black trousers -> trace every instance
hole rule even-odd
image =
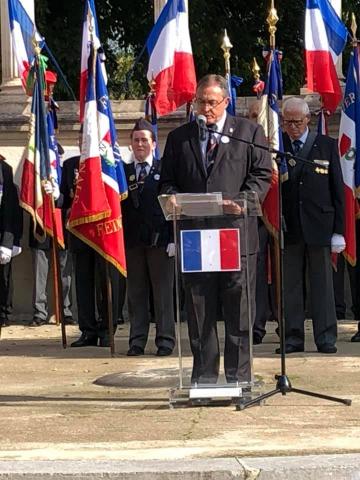
[[[308,246],[301,240],[295,244],[285,244],[283,265],[284,271],[284,309],[286,344],[300,347],[304,346],[304,323],[305,319],[304,290],[304,266],[307,265],[309,276],[310,299],[315,343],[319,347],[325,344],[335,344],[337,337],[337,324],[333,286],[333,278],[330,251],[330,247]]]
[[[13,287],[12,274],[12,260],[10,262],[4,265],[0,265],[0,319],[7,319],[8,315],[12,312]]]
[[[193,360],[192,383],[216,383],[218,378],[220,362],[220,352],[217,328],[217,315],[219,302],[221,302],[225,329],[224,368],[227,382],[233,383],[251,380],[249,341],[249,322],[246,283],[246,258],[242,257],[242,268],[241,272],[200,273],[184,274],[185,300],[191,349],[193,354]],[[249,255],[250,296],[251,300],[251,316],[250,321],[253,325],[255,314],[255,302],[256,268],[257,254]]]
[[[106,261],[96,251],[89,247],[84,246],[83,250],[78,250],[74,252],[75,270],[75,282],[78,312],[79,329],[84,333],[94,336],[104,337],[108,331],[108,311],[107,292]],[[118,315],[119,273],[117,269],[109,263],[108,268],[112,293],[112,314],[114,329],[116,329]],[[96,307],[96,288],[100,289],[101,295],[97,295],[101,300]],[[96,309],[98,312],[98,317],[96,314]]]
[[[165,347],[173,349],[175,344],[175,330],[173,297],[174,275],[174,258],[169,258],[164,247],[146,247],[140,246],[127,249],[126,254],[128,275],[127,280],[128,308],[130,324],[130,332],[129,345],[145,348],[148,338],[150,319],[149,307],[150,287],[152,287],[156,329],[155,343],[157,347]]]
[[[266,324],[269,319],[277,320],[275,292],[275,274],[273,249],[274,243],[269,232],[263,222],[259,220],[259,250],[257,258],[256,289],[256,312],[255,321],[253,329],[253,334],[263,338],[266,333]],[[271,255],[271,272],[272,282],[270,285],[268,281],[269,271],[269,265],[268,256]]]

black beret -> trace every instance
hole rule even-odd
[[[146,130],[151,132],[153,136],[155,133],[152,124],[145,119],[143,118],[141,118],[136,121],[134,126],[132,130],[132,132],[137,131]]]

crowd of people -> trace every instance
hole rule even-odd
[[[230,100],[226,79],[218,75],[208,75],[198,82],[195,102],[197,114],[205,117],[206,133],[199,135],[199,124],[196,120],[183,125],[168,134],[162,160],[155,158],[156,138],[152,124],[143,119],[138,119],[131,132],[132,159],[124,167],[128,188],[128,198],[121,203],[128,275],[126,280],[113,266],[109,266],[111,284],[114,331],[123,320],[123,309],[126,298],[130,327],[128,356],[139,356],[145,353],[152,316],[156,327],[155,343],[158,357],[171,355],[175,345],[174,294],[175,247],[171,222],[166,221],[158,201],[158,194],[168,194],[170,208],[178,208],[176,194],[221,192],[225,196],[254,191],[262,202],[271,186],[272,165],[263,128],[256,122],[257,110],[253,107],[247,119],[229,115],[226,109]],[[345,317],[344,288],[345,263],[339,254],[337,273],[332,270],[331,253],[341,253],[345,247],[344,230],[344,188],[336,140],[309,130],[310,109],[303,99],[293,97],[283,103],[282,120],[284,150],[293,154],[287,157],[288,179],[282,186],[284,243],[283,277],[286,353],[304,352],[304,322],[306,317],[312,318],[315,344],[319,353],[336,354],[337,319]],[[241,267],[238,271],[184,274],[182,281],[184,307],[193,359],[192,383],[216,383],[219,373],[220,353],[217,325],[220,315],[225,324],[224,370],[228,383],[249,380],[249,314],[253,329],[253,345],[262,343],[268,320],[277,320],[272,256],[274,242],[260,218],[248,217],[248,257],[241,256]],[[63,315],[65,323],[73,324],[71,288],[73,270],[80,335],[71,347],[110,346],[108,321],[105,259],[84,242],[68,233],[64,250],[59,251],[63,296]],[[13,302],[11,272],[12,258],[20,253],[23,217],[11,168],[0,155],[0,319],[2,327],[8,324]],[[52,242],[49,237],[42,244],[33,236],[33,225],[30,221],[29,243],[33,260],[33,315],[30,325],[35,327],[48,322],[49,316],[46,288]],[[60,189],[50,182],[44,188],[62,210],[65,224],[76,190],[80,155],[63,161]],[[352,297],[354,318],[360,321],[359,268],[348,266]],[[211,222],[199,218],[196,224],[186,226],[191,230],[211,227]],[[229,226],[242,230],[244,219],[240,215],[232,217]],[[246,296],[246,282],[250,283],[250,312]],[[359,330],[350,340],[360,342],[360,322]],[[244,240],[240,235],[240,251],[245,252]]]

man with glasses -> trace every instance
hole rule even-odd
[[[283,110],[284,150],[293,153],[294,157],[287,160],[289,179],[282,185],[283,213],[285,221],[284,276],[284,304],[286,347],[286,353],[304,352],[304,323],[305,319],[304,290],[304,268],[308,270],[312,318],[315,342],[319,353],[331,354],[336,353],[337,326],[333,286],[333,280],[331,260],[331,252],[339,253],[345,248],[344,231],[344,189],[336,139],[322,135],[309,131],[310,113],[307,103],[301,98],[291,98],[284,103]]]
[[[217,133],[201,132],[196,121],[188,123],[172,131],[168,136],[163,158],[163,167],[160,181],[162,194],[220,192],[226,195],[236,195],[243,191],[255,191],[262,201],[269,188],[271,177],[271,163],[269,154],[263,150],[235,140],[231,136],[266,146],[263,128],[255,123],[243,118],[236,118],[226,113],[229,97],[226,79],[218,75],[208,75],[199,81],[196,94],[197,115],[203,115],[206,120],[206,126]],[[185,300],[190,342],[193,355],[192,383],[215,384],[218,378],[220,353],[216,325],[220,301],[225,324],[225,340],[224,363],[226,380],[229,384],[249,380],[250,371],[248,362],[249,344],[248,319],[246,305],[246,258],[242,257],[241,272],[190,274],[185,276]],[[253,217],[249,219],[249,272],[253,318],[255,309],[254,300],[256,268],[256,255],[258,243],[257,218]],[[236,220],[232,222],[235,227],[240,225]],[[244,246],[242,237],[241,250],[244,253]],[[171,201],[176,204],[175,195]]]

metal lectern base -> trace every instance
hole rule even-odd
[[[254,383],[244,383],[237,385],[207,385],[178,388],[171,389],[169,392],[169,404],[170,408],[178,408],[202,406],[226,406],[233,405],[238,406],[259,396],[261,385],[259,381]]]

